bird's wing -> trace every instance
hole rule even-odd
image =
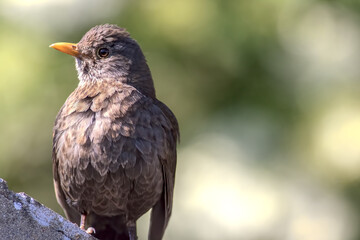
[[[172,212],[173,194],[175,177],[176,163],[177,159],[176,148],[176,144],[179,139],[179,130],[178,123],[175,116],[167,106],[158,100],[155,104],[161,111],[161,115],[163,115],[164,119],[160,118],[161,125],[166,132],[164,144],[160,150],[160,155],[159,156],[162,166],[164,183],[162,196],[153,208],[151,214],[149,234],[149,240],[153,240],[162,239],[165,229],[167,225]]]
[[[64,211],[67,218],[72,222],[79,224],[80,222],[80,214],[74,209],[69,206],[66,202],[66,198],[64,193],[60,185],[60,180],[59,176],[58,167],[59,161],[56,155],[56,144],[57,146],[56,140],[58,136],[58,131],[54,128],[53,135],[53,149],[52,153],[53,167],[53,179],[55,194],[58,202]],[[58,116],[56,120],[55,122],[59,121],[58,120]],[[62,110],[61,108],[60,113]]]
[[[64,193],[62,189],[61,188],[58,175],[57,168],[57,164],[54,160],[53,162],[53,168],[54,180],[53,178],[55,192],[58,203],[60,204],[64,211],[66,216],[70,221],[75,223],[78,224],[80,223],[80,214],[74,209],[69,206],[66,202]]]

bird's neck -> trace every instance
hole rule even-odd
[[[153,81],[151,73],[144,56],[141,50],[139,49],[133,60],[129,70],[129,73],[127,77],[127,83],[137,89],[145,95],[152,98],[156,98],[155,90]]]
[[[137,89],[145,95],[149,97],[154,98],[156,97],[154,85],[150,70],[149,69],[147,65],[146,64],[146,68],[136,69],[132,69],[127,77],[127,83]]]

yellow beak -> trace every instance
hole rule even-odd
[[[48,47],[50,47],[62,52],[76,57],[80,55],[79,51],[77,49],[77,44],[73,43],[59,42],[57,43],[52,44]]]

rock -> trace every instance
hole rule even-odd
[[[70,222],[58,214],[43,205],[24,193],[15,193],[8,189],[7,182],[0,178],[0,239],[7,239],[26,240],[37,239],[41,240],[44,239],[79,240],[86,239],[95,240],[95,238],[81,230],[77,225]]]

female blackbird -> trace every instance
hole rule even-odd
[[[85,229],[85,225],[90,227],[86,230],[101,239],[136,239],[136,220],[152,208],[149,232],[149,240],[161,239],[171,216],[176,163],[176,144],[179,137],[179,130],[177,121],[170,109],[156,98],[152,77],[144,56],[137,42],[131,38],[126,30],[115,25],[104,24],[90,29],[77,44],[65,43],[56,43],[49,46],[75,57],[79,81],[79,85],[70,95],[58,113],[53,132],[53,171],[56,196],[68,219]]]

